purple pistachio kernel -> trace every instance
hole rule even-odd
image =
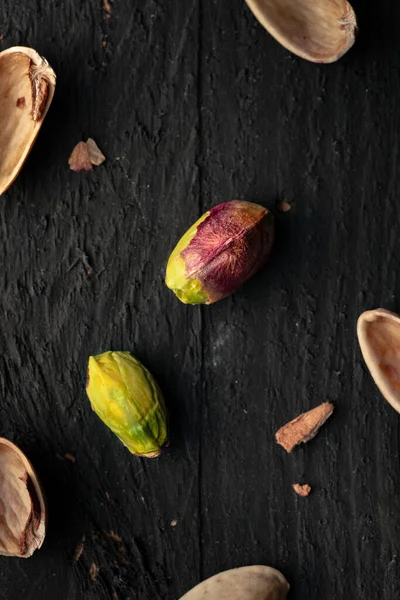
[[[213,303],[233,293],[263,266],[269,257],[274,239],[274,222],[272,214],[262,206],[250,202],[240,201],[230,201],[213,208],[194,224],[182,238],[171,255],[167,268],[166,283],[184,303]]]

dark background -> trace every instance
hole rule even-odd
[[[18,179],[0,201],[0,434],[18,443],[34,463],[47,494],[50,517],[45,546],[28,560],[0,558],[0,598],[7,600],[175,600],[201,580],[223,569],[258,563],[279,567],[291,584],[291,600],[397,600],[400,594],[400,481],[398,416],[379,394],[363,364],[356,337],[356,319],[363,310],[380,306],[399,311],[399,266],[400,4],[392,0],[355,2],[361,32],[353,49],[335,65],[314,65],[289,54],[265,32],[241,0],[116,0],[108,17],[101,0],[0,0],[0,49],[22,44],[34,47],[50,61],[58,76],[55,98],[35,146]],[[273,209],[282,199],[291,203],[292,211],[277,216],[277,243],[269,265],[234,296],[209,307],[183,306],[163,284],[166,261],[179,236],[209,207],[234,198],[253,200]],[[111,349],[130,350],[150,368],[164,390],[171,416],[171,448],[155,461],[133,457],[91,411],[84,389],[87,356]],[[274,441],[275,430],[298,414],[328,399],[336,403],[337,410],[315,440],[288,455]],[[76,142],[93,136],[108,159],[91,173],[75,174],[68,169],[68,158]],[[290,486],[297,480],[314,488],[309,498],[297,498]],[[84,535],[87,541],[78,562],[73,555]],[[100,569],[94,582],[89,575],[92,562]]]

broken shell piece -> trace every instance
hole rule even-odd
[[[78,172],[83,170],[88,171],[94,170],[93,169],[92,165],[98,166],[102,164],[106,159],[94,140],[92,138],[88,138],[87,142],[79,142],[75,147],[68,161],[71,170]]]
[[[92,164],[96,166],[98,166],[102,164],[106,159],[106,158],[101,151],[94,140],[92,138],[88,138],[87,143],[88,150],[90,159]]]
[[[46,508],[43,493],[37,476],[29,460],[17,446],[4,438],[0,438],[0,555],[27,558],[31,556],[35,550],[41,547],[46,533]]]
[[[348,51],[354,43],[357,26],[356,17],[353,9],[349,3],[345,0],[246,0],[249,7],[259,21],[276,40],[291,52],[309,61],[320,63],[331,63],[336,61]]]
[[[70,169],[77,172],[82,171],[89,171],[93,170],[92,164],[90,158],[87,143],[82,141],[77,144],[74,149],[70,157],[68,162]]]
[[[384,397],[396,411],[400,413],[400,315],[381,308],[364,312],[358,319],[357,329],[358,339],[364,360],[377,386]]]
[[[258,565],[229,570],[218,574],[204,581],[185,594],[180,600],[202,600],[206,598],[209,600],[285,600],[290,587],[284,576],[277,570],[270,567]]]
[[[302,497],[306,497],[310,494],[311,490],[311,487],[307,484],[299,484],[297,483],[292,485],[293,489],[297,495],[301,496]]]
[[[23,47],[12,47],[0,53],[0,195],[9,188],[17,176],[34,143],[52,100],[56,83],[56,77],[54,72],[45,60],[34,49]]]
[[[330,402],[326,402],[315,408],[305,413],[301,414],[293,420],[283,426],[276,432],[275,436],[278,443],[289,453],[292,451],[295,446],[301,443],[306,443],[315,437],[321,427],[331,415],[334,409],[334,405]]]

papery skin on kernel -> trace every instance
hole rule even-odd
[[[167,422],[167,414],[164,399],[161,391],[153,377],[140,361],[135,358],[128,352],[111,352],[89,357],[88,374],[86,390],[93,409],[100,418],[115,434],[133,454],[153,458],[159,455],[163,446],[168,443]]]
[[[274,219],[272,214],[262,206],[250,202],[233,200],[219,205],[204,214],[182,237],[173,251],[169,259],[166,272],[166,284],[182,302],[189,304],[211,304],[233,293],[265,264],[270,255],[274,239]]]

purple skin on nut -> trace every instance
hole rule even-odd
[[[207,294],[210,302],[214,302],[236,291],[240,286],[263,266],[269,257],[274,239],[274,226],[272,214],[261,206],[250,202],[238,201],[232,201],[219,205],[211,210],[209,216],[199,225],[195,235],[187,247],[183,250],[181,255],[185,262],[187,278],[196,277],[201,283],[202,290]]]

